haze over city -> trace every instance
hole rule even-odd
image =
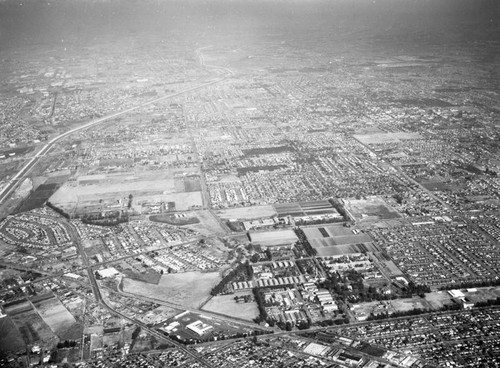
[[[0,365],[4,367],[367,367],[496,367],[500,362],[500,2],[492,0],[0,0]]]

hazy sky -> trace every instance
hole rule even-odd
[[[5,0],[0,3],[0,48],[42,43],[47,44],[60,42],[61,38],[84,44],[103,37],[117,37],[128,33],[161,34],[196,38],[198,34],[229,35],[247,30],[256,34],[277,29],[306,32],[310,29],[330,31],[336,26],[351,29],[372,27],[374,33],[409,29],[411,33],[419,29],[423,32],[443,32],[456,33],[456,37],[483,37],[499,39],[500,1],[492,0],[106,0],[26,0],[22,1]]]

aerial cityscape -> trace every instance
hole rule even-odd
[[[375,368],[500,367],[500,2],[483,0],[0,0],[0,367],[102,368],[107,367],[236,367],[338,367]]]

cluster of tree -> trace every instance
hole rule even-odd
[[[329,319],[328,319],[317,322],[316,324],[323,327],[331,326],[336,325],[348,324],[349,323],[349,319],[346,317],[343,318]]]
[[[500,305],[500,297],[495,298],[497,299],[489,299],[485,301],[477,302],[475,303],[475,307],[483,307],[496,306]]]
[[[234,297],[234,301],[235,299],[236,303],[241,303],[239,302],[245,303],[252,302],[254,299],[252,295],[238,295]]]
[[[313,261],[311,260],[300,260],[300,259],[296,261],[296,264],[302,274],[305,274],[314,275],[316,270],[316,267]]]
[[[121,223],[125,223],[129,221],[129,217],[128,214],[122,214],[119,212],[113,212],[108,214],[104,217],[100,214],[88,214],[84,215],[81,219],[82,223],[86,224],[102,226],[115,226]]]
[[[397,311],[393,313],[389,314],[388,312],[384,312],[376,315],[371,315],[366,319],[369,321],[386,319],[402,317],[413,316],[419,315],[432,312],[440,312],[460,310],[463,309],[463,305],[459,303],[454,303],[452,304],[446,304],[436,311],[432,311],[428,309],[416,308],[411,310],[405,311]]]
[[[258,288],[253,288],[253,292],[255,300],[257,304],[259,312],[259,315],[253,320],[257,323],[259,323],[268,319],[268,317],[267,313],[265,309],[264,302],[262,295]]]
[[[407,287],[402,289],[402,292],[401,297],[405,298],[408,297],[413,297],[411,296],[417,295],[421,297],[425,297],[425,293],[428,293],[432,291],[428,285],[416,284],[414,282],[410,281]]]
[[[461,289],[479,287],[500,286],[500,279],[490,279],[492,280],[472,281],[466,281],[459,283],[451,284],[441,287],[440,290],[445,290],[443,291],[454,289]]]
[[[320,287],[325,288],[344,299],[348,299],[352,301],[361,302],[378,301],[395,299],[400,298],[408,298],[417,295],[424,297],[426,293],[431,291],[429,286],[417,284],[410,282],[406,287],[400,288],[400,292],[397,294],[388,294],[382,293],[372,286],[365,287],[363,283],[363,275],[355,270],[346,270],[342,276],[337,272],[330,274],[329,278],[319,284]]]
[[[335,208],[340,215],[342,215],[345,221],[349,220],[349,217],[344,207],[341,202],[337,199],[330,199],[329,201],[331,205]]]
[[[72,340],[66,340],[63,342],[58,342],[57,347],[58,349],[74,347],[76,346],[76,341]]]
[[[223,278],[211,291],[211,295],[214,296],[218,295],[222,293],[227,292],[227,285],[231,282],[241,280],[245,280],[249,279],[253,277],[253,270],[248,260],[244,263],[240,263],[237,267],[232,270],[225,276]]]
[[[301,245],[304,249],[308,255],[312,257],[317,255],[317,250],[312,247],[308,241],[306,236],[302,229],[297,228],[295,231]]]
[[[300,219],[295,221],[295,225],[299,226],[304,225],[318,225],[323,224],[334,223],[343,222],[345,218],[321,218],[319,219],[312,220],[308,220]]]

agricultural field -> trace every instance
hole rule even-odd
[[[289,216],[296,217],[309,216],[329,214],[338,214],[337,210],[336,210],[328,200],[319,200],[315,201],[311,201],[292,203],[283,203],[274,205],[276,211],[279,217],[284,217]]]
[[[234,300],[235,295],[231,294],[229,295],[221,295],[213,297],[204,305],[202,309],[208,311],[222,314],[233,317],[251,321],[252,320],[259,315],[258,307],[256,302],[242,303],[238,303]],[[237,294],[240,296],[242,294]]]
[[[345,199],[344,201],[346,210],[350,212],[353,217],[358,221],[362,222],[367,221],[372,221],[394,219],[402,217],[397,211],[392,208],[382,199],[378,197],[373,196],[366,199]]]
[[[363,232],[354,233],[352,228],[347,228],[340,225],[332,225],[328,226],[312,227],[304,228],[303,231],[312,247],[316,249],[319,256],[333,256],[353,253],[372,252],[375,250],[372,244],[372,238],[367,234]]]
[[[277,213],[272,205],[259,205],[261,206],[240,207],[220,210],[214,211],[221,219],[228,220],[232,219],[245,220],[251,220],[265,218],[273,217],[277,215]]]
[[[158,285],[151,284],[125,278],[123,280],[123,291],[136,295],[154,298],[163,301],[174,303],[193,308],[199,307],[210,295],[211,290],[220,280],[219,272],[204,273],[196,271],[194,272],[188,272],[173,274],[162,275]]]
[[[59,300],[55,298],[51,298],[34,304],[38,312],[44,321],[61,340],[73,340],[81,338],[83,330],[82,326],[78,324],[73,316]]]

